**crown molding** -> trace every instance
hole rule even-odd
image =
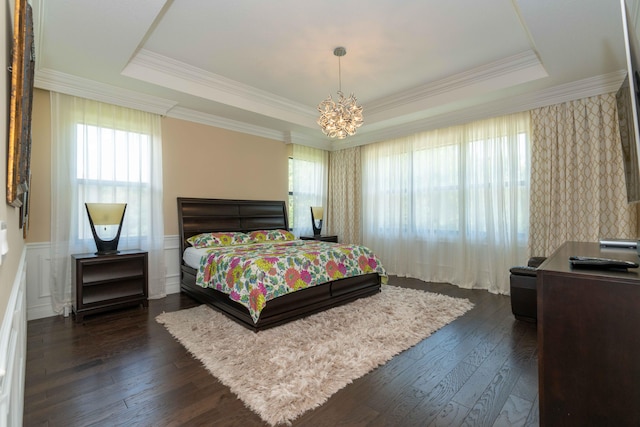
[[[516,95],[491,102],[452,111],[412,122],[391,126],[371,132],[358,134],[343,141],[331,141],[331,151],[388,140],[430,130],[468,123],[472,121],[530,110],[547,106],[554,105],[617,91],[626,75],[625,69],[610,73],[584,79],[535,92],[521,95]]]
[[[224,129],[280,141],[285,143],[285,133],[281,131],[276,130],[254,125],[244,122],[229,119],[205,113],[182,107],[175,107],[165,115],[168,117],[193,122]]]
[[[315,127],[316,114],[315,109],[308,106],[274,94],[201,69],[180,61],[142,49],[131,60],[124,69],[121,74],[128,77],[135,78],[153,84],[172,89],[252,112],[286,121],[307,127]]]
[[[467,92],[470,87],[479,87],[488,82],[498,80],[507,83],[515,79],[520,83],[548,76],[535,51],[530,50],[460,73],[450,76],[446,78],[404,91],[392,96],[372,102],[367,105],[367,115],[381,115],[388,111],[403,107],[407,105],[460,91],[464,88]]]
[[[166,116],[169,117],[215,127],[283,142],[286,144],[298,144],[326,150],[330,148],[330,141],[324,137],[318,129],[319,132],[322,136],[315,138],[306,134],[289,131],[284,132],[229,119],[204,113],[181,107],[176,107],[170,111]]]
[[[560,85],[547,89],[516,97],[510,104],[519,105],[519,111],[547,106],[617,91],[620,87],[627,73],[626,70],[619,70],[607,74],[591,77]]]
[[[517,95],[472,107],[451,111],[443,114],[392,126],[366,133],[366,126],[362,128],[359,133],[345,140],[329,140],[318,130],[319,134],[317,138],[299,132],[285,132],[225,118],[177,106],[175,101],[151,96],[51,70],[42,69],[36,71],[35,86],[39,88],[109,103],[180,119],[274,140],[325,149],[336,150],[400,137],[428,130],[450,126],[490,117],[538,108],[611,92],[617,91],[626,74],[624,70],[580,80],[529,94]]]
[[[201,112],[182,107],[177,107],[177,101],[151,96],[67,74],[45,69],[40,69],[35,72],[34,86],[38,88],[121,106],[197,123],[284,142],[291,141],[289,133]],[[322,138],[310,138],[305,135],[296,133],[295,143],[327,149],[328,143]]]
[[[157,114],[164,115],[176,105],[176,101],[143,94],[139,92],[133,91],[68,74],[46,69],[39,69],[35,71],[34,82],[34,86],[38,88],[112,104]]]
[[[309,135],[296,132],[286,132],[285,137],[285,144],[297,144],[320,149],[325,150],[330,150],[332,141],[324,136],[320,130],[320,127],[317,130],[320,136],[316,137],[313,137]]]

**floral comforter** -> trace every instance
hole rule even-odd
[[[295,240],[296,241],[259,243],[238,246],[218,247],[210,249],[202,259],[196,278],[196,284],[206,288],[210,287],[230,295],[231,299],[240,303],[248,308],[255,323],[269,300],[288,293],[338,279],[376,272],[382,276],[384,284],[387,278],[386,272],[379,260],[367,247],[357,245]]]

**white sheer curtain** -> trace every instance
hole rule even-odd
[[[328,165],[328,151],[294,144],[292,152],[292,170],[293,216],[292,220],[293,232],[296,236],[313,235],[310,206],[323,206],[327,212],[326,206],[327,194],[326,196]],[[323,234],[326,229],[323,223]]]
[[[149,294],[152,298],[165,296],[164,239],[162,192],[162,153],[160,117],[153,114],[51,92],[52,159],[51,178],[51,253],[52,301],[54,310],[60,314],[71,301],[71,254],[96,252],[84,204],[86,202],[119,202],[128,203],[118,249],[141,249],[149,252]]]
[[[363,243],[377,253],[390,273],[429,281],[446,282],[467,288],[482,288],[494,293],[509,294],[508,270],[511,266],[524,263],[527,256],[529,185],[529,112],[512,115],[419,134],[387,142],[362,147],[363,177]]]

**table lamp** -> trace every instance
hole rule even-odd
[[[127,203],[85,203],[86,208],[93,235],[97,250],[96,255],[115,254],[119,252],[117,249]]]
[[[321,234],[322,225],[323,219],[323,207],[311,207],[312,224],[314,235],[317,236]]]

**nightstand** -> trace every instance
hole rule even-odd
[[[303,240],[314,240],[327,242],[331,242],[338,243],[338,239],[337,235],[317,235],[313,236],[301,236],[300,239]]]
[[[148,252],[136,250],[123,250],[116,254],[105,255],[87,254],[77,254],[71,255],[73,264],[72,281],[73,312],[76,322],[82,322],[84,315],[120,308],[125,306],[142,304],[144,308],[148,306]]]

